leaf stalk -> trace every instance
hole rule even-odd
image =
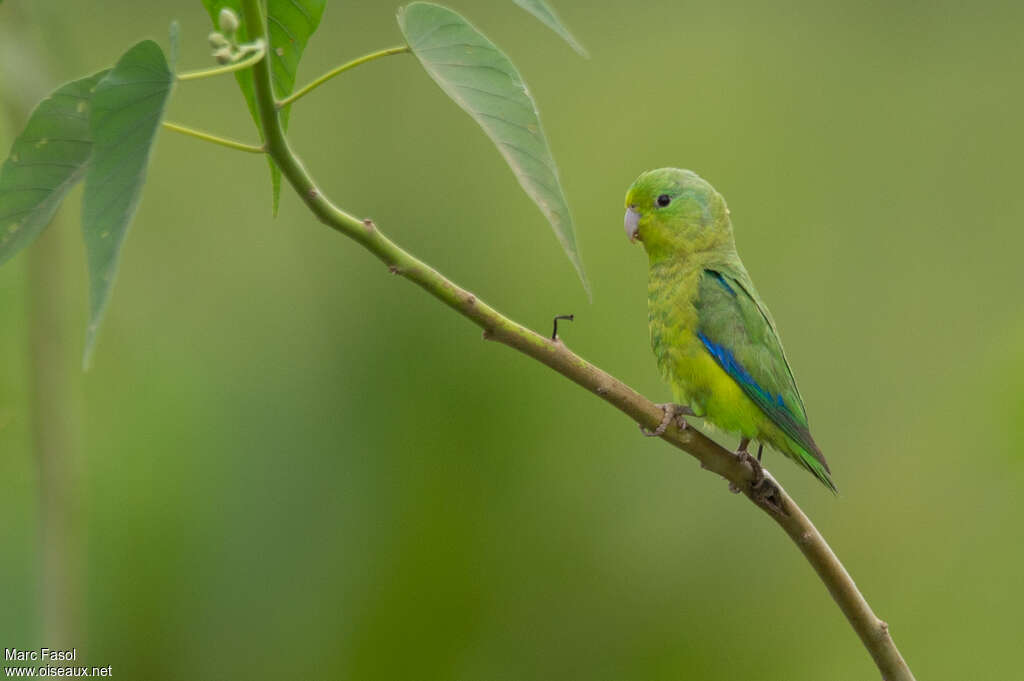
[[[296,101],[342,73],[351,69],[379,58],[406,53],[412,50],[406,45],[389,48],[365,55],[339,66],[324,74],[294,93],[276,103],[276,107],[280,109]]]
[[[266,153],[266,149],[262,146],[252,145],[221,137],[208,133],[168,121],[163,121],[162,126],[166,129],[215,144],[239,151],[250,153],[257,153],[261,154]]]
[[[253,52],[245,58],[233,63],[222,66],[199,70],[186,72],[177,75],[176,80],[181,81],[194,80],[217,76],[245,69],[251,67],[263,59],[266,54],[266,41],[262,39],[257,39],[252,46]]]

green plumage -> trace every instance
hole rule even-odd
[[[736,251],[728,209],[722,196],[694,172],[676,169],[661,169],[642,174],[626,194],[626,229],[631,238],[643,242],[650,264],[648,291],[651,343],[662,375],[672,387],[675,399],[718,428],[764,443],[790,457],[835,491],[825,459],[809,432],[806,411],[772,317],[757,292]]]

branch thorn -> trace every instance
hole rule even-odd
[[[558,315],[554,317],[553,322],[553,332],[550,340],[558,340],[558,324],[559,320],[574,321],[574,314],[569,314],[567,315]]]

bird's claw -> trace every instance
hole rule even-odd
[[[682,405],[671,403],[657,405],[663,410],[663,419],[653,431],[646,428],[642,425],[638,425],[641,431],[646,437],[660,437],[665,433],[668,427],[674,420],[677,426],[680,430],[684,430],[689,426],[683,417],[684,415],[693,415],[693,411],[689,408]]]
[[[749,464],[753,471],[753,479],[751,483],[752,490],[757,491],[765,480],[764,470],[758,458],[754,457],[746,450],[745,445],[741,445],[740,449],[735,454],[740,460]]]

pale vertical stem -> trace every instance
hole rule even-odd
[[[73,360],[76,336],[68,314],[68,292],[64,252],[64,238],[59,217],[28,251],[28,273],[31,407],[35,455],[38,472],[38,552],[39,557],[38,606],[44,645],[65,646],[79,645],[80,582],[82,549],[79,492],[80,421],[77,388],[80,372]]]
[[[27,259],[27,290],[26,330],[30,347],[26,358],[29,384],[28,406],[33,436],[33,454],[37,470],[36,565],[36,633],[41,646],[80,646],[81,569],[84,550],[80,514],[80,369],[77,361],[78,331],[69,312],[75,301],[68,301],[68,260],[66,250],[71,227],[59,212],[51,225],[21,257]],[[46,3],[8,3],[4,5],[6,34],[0,39],[12,41],[37,63],[37,73],[46,73],[48,60],[73,61],[64,27],[55,9]],[[12,121],[25,122],[33,105],[45,94],[43,79],[23,79],[13,82],[6,77],[23,66],[8,65],[8,71],[0,77],[0,104],[7,107]],[[46,49],[33,49],[44,44]]]

